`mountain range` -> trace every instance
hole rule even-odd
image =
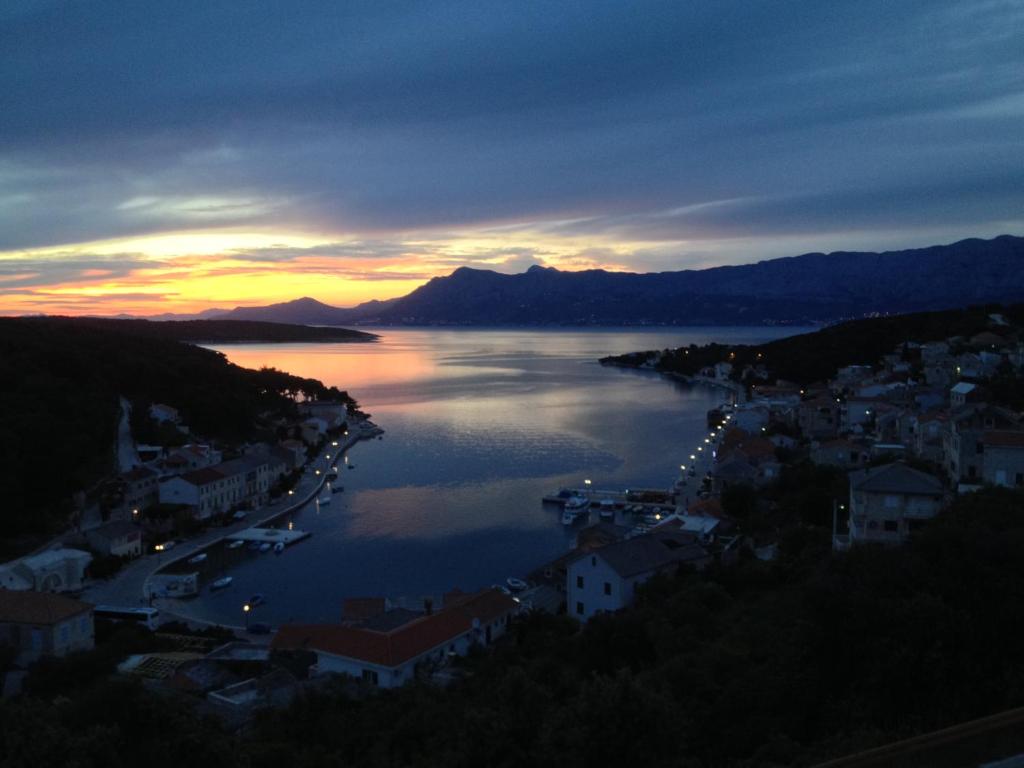
[[[947,245],[880,253],[858,252],[814,253],[735,266],[643,274],[594,270],[569,272],[538,266],[514,275],[463,267],[446,276],[435,278],[403,297],[345,308],[333,307],[310,298],[261,307],[241,307],[225,312],[207,311],[203,317],[318,325],[642,325],[795,324],[831,322],[846,318],[960,307],[974,304],[1024,302],[1024,238],[1005,235],[990,240],[970,239]]]

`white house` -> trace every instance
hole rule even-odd
[[[0,644],[14,648],[16,664],[26,665],[44,655],[63,656],[71,652],[90,650],[94,645],[93,609],[91,605],[63,596],[36,592],[0,590]]]
[[[1024,431],[992,430],[983,433],[982,440],[984,455],[982,477],[985,482],[1006,487],[1024,488]]]
[[[82,587],[85,569],[92,560],[92,555],[85,551],[67,548],[55,548],[0,566],[0,588],[16,590],[32,590],[42,592],[60,592],[77,590]]]
[[[680,532],[666,533],[657,532],[618,542],[584,554],[569,563],[567,570],[567,606],[569,615],[585,622],[597,613],[617,611],[632,603],[638,586],[660,572],[673,571],[685,563],[701,569],[711,561],[710,555],[697,543],[694,535]]]
[[[382,630],[342,625],[285,625],[278,631],[271,646],[275,651],[306,650],[315,652],[317,660],[312,674],[339,673],[349,675],[383,688],[398,687],[414,679],[417,668],[427,664],[443,662],[450,653],[465,655],[473,645],[487,645],[502,635],[519,606],[517,601],[495,589],[487,589],[475,594],[462,596],[450,602],[437,612],[421,616],[392,629]]]
[[[942,504],[944,492],[941,482],[933,476],[912,468],[900,462],[850,473],[849,524],[849,537],[836,536],[834,542],[835,549],[846,549],[851,545],[870,542],[888,544],[901,544],[919,527],[938,513]]]

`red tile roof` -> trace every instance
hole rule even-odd
[[[342,611],[343,619],[347,621],[356,621],[366,619],[386,612],[386,599],[382,597],[367,597],[365,598],[348,598],[343,601]]]
[[[17,591],[0,589],[0,623],[11,623],[45,625],[53,625],[92,609],[92,605],[67,597],[55,594],[30,591]]]
[[[983,433],[982,442],[986,445],[997,447],[1024,447],[1024,431],[990,431]]]
[[[510,597],[497,590],[489,589],[461,598],[432,615],[422,617],[387,632],[335,625],[287,625],[281,628],[272,642],[273,649],[309,649],[393,668],[447,643],[470,631],[475,620],[485,625],[515,610],[518,604]]]

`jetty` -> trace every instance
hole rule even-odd
[[[288,546],[310,536],[311,532],[292,529],[283,529],[254,527],[234,533],[227,537],[231,540],[239,540],[247,542],[255,542],[275,544],[281,542]]]

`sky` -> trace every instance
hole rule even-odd
[[[1024,231],[1024,8],[1022,0],[890,0],[650,1],[300,2],[5,0],[0,12],[0,312],[84,314],[188,312],[312,297],[340,306],[401,295],[462,265],[517,273],[535,264],[571,269],[662,271],[749,262],[812,251],[897,249]]]

